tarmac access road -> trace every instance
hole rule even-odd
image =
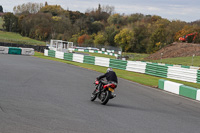
[[[94,88],[93,82],[95,78],[101,74],[97,72],[75,66],[68,64],[42,59],[35,57],[18,55],[0,54],[0,133],[200,133],[200,103],[195,101],[191,100],[159,90],[154,88],[148,87],[132,82],[123,79],[119,79],[119,84],[116,90],[117,97],[109,101],[109,103],[105,106],[100,104],[100,103],[97,99],[94,103],[90,101],[90,95]]]

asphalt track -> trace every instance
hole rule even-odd
[[[99,101],[91,102],[90,100],[90,93],[94,90],[93,82],[96,77],[101,74],[93,71],[67,64],[57,62],[29,56],[15,55],[6,55],[0,54],[0,133],[200,133],[200,103],[198,102],[170,94],[153,88],[140,85],[123,79],[119,79],[119,84],[116,91],[117,97],[109,102],[107,106],[101,105]]]

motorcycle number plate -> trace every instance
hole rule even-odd
[[[113,91],[115,90],[110,87],[107,89],[112,92],[115,92]]]

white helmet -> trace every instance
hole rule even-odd
[[[107,72],[112,71],[113,71],[112,68],[108,68],[107,71]]]

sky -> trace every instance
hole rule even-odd
[[[166,18],[171,21],[174,20],[179,20],[189,22],[200,20],[200,0],[191,0],[193,1],[187,0],[45,0],[47,1],[49,5],[61,5],[62,8],[66,10],[68,9],[74,11],[79,11],[83,13],[88,9],[90,9],[97,8],[99,3],[103,6],[109,5],[110,6],[114,6],[115,10],[115,13],[118,13],[128,15],[136,13],[141,13],[145,15],[157,15],[163,17],[161,18]],[[13,12],[13,7],[21,4],[30,2],[35,3],[45,3],[45,1],[43,0],[0,0],[0,5],[4,6],[3,7],[3,11],[6,12]]]

